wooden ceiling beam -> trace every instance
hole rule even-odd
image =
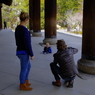
[[[0,3],[3,3],[9,6],[12,4],[12,0],[0,0]]]

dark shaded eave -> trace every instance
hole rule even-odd
[[[0,3],[3,3],[9,6],[12,4],[12,0],[0,0]]]

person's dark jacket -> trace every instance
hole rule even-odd
[[[54,57],[54,63],[59,65],[61,76],[61,77],[66,78],[68,78],[73,76],[77,74],[78,73],[74,60],[73,55],[77,53],[78,51],[79,50],[71,47],[69,47],[64,50],[56,51],[58,52],[53,55]]]
[[[28,55],[32,56],[30,57],[34,56],[32,49],[31,40],[30,32],[28,30],[25,26],[19,25],[18,25],[15,31],[15,38],[17,47],[17,51],[26,51]]]

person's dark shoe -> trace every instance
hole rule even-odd
[[[60,87],[61,85],[61,84],[60,80],[56,80],[58,81],[54,81],[51,83],[55,86],[56,86]]]
[[[73,87],[74,80],[71,80],[66,82],[66,87],[70,88],[74,88]]]

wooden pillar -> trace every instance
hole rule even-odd
[[[45,0],[45,37],[43,41],[44,43],[48,43],[47,42],[51,44],[56,44],[56,40],[57,42],[56,37],[56,0]]]
[[[2,29],[2,3],[0,3],[0,29]]]
[[[31,35],[36,36],[41,36],[42,34],[41,35],[40,24],[40,0],[33,0],[33,34]]]
[[[95,74],[95,0],[84,0],[83,16],[83,32],[82,36],[83,34],[82,41],[82,56],[80,60],[78,62],[78,66],[79,70],[83,71],[83,72],[91,74]]]
[[[29,0],[29,18],[30,16],[29,23],[29,27],[31,34],[33,31],[33,0]]]

